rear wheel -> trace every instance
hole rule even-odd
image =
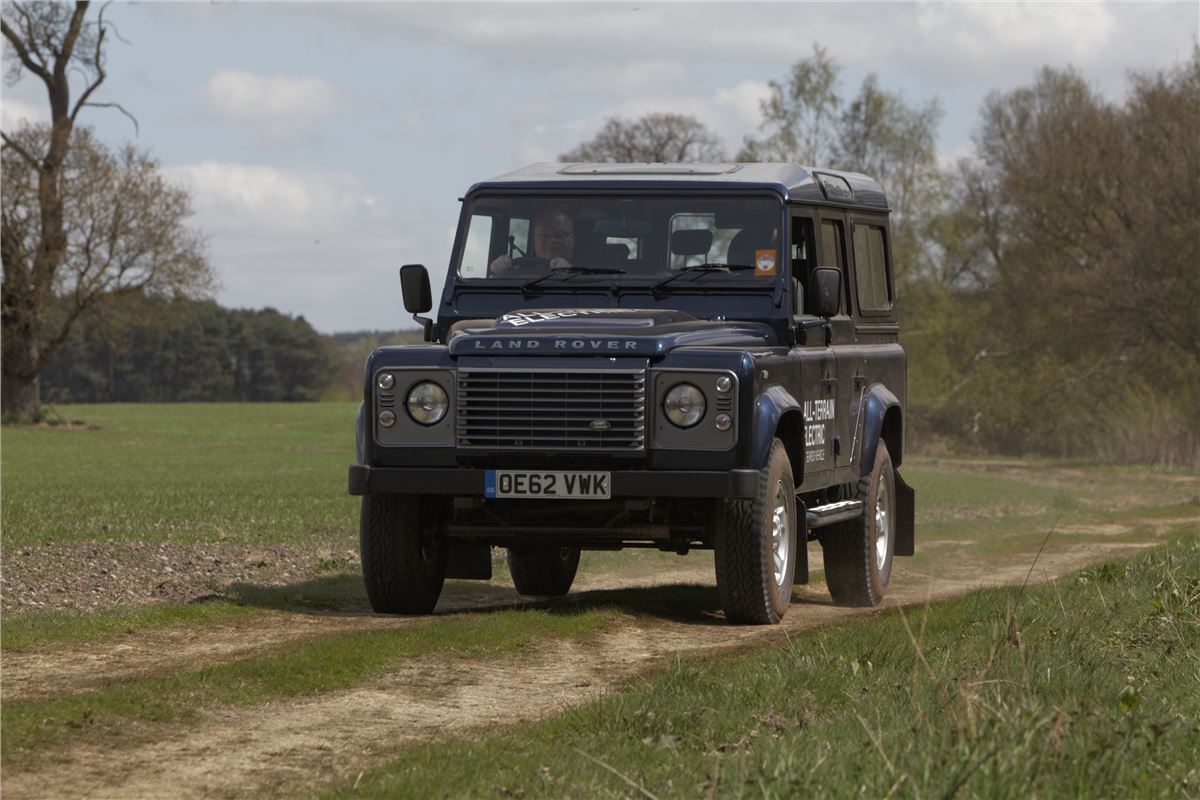
[[[442,590],[446,572],[448,549],[445,533],[445,503],[415,495],[381,494],[363,496],[360,511],[360,556],[367,595],[372,609],[378,613],[418,615],[431,613]]]
[[[863,512],[860,518],[844,524],[830,527],[821,537],[826,581],[835,604],[851,606],[874,606],[879,604],[889,583],[895,549],[896,513],[895,473],[886,444],[880,440],[872,472],[860,480],[855,489],[856,498],[863,500]]]
[[[767,466],[760,472],[756,496],[752,499],[729,499],[720,504],[714,539],[716,575],[721,602],[727,619],[733,623],[770,624],[780,622],[790,603],[796,559],[797,537],[795,488],[790,462],[782,442],[774,440],[769,454]]]
[[[523,595],[540,596],[561,596],[568,593],[577,571],[580,558],[580,549],[576,547],[555,547],[538,546],[527,548],[507,548],[507,563],[517,592]]]

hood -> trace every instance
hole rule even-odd
[[[672,310],[596,308],[517,310],[493,320],[460,321],[451,328],[448,343],[451,356],[480,355],[584,355],[661,357],[675,348],[685,346],[759,346],[775,344],[775,335],[769,327],[760,323],[700,320],[684,312]]]

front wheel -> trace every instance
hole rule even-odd
[[[539,546],[528,548],[507,548],[507,563],[518,594],[532,596],[562,596],[568,593],[576,575],[580,559],[580,547],[551,547]]]
[[[363,496],[360,511],[360,556],[366,592],[372,609],[378,613],[420,615],[431,613],[440,595],[446,574],[448,547],[444,531],[445,504],[434,499],[414,495],[380,494]]]
[[[863,500],[863,511],[861,517],[848,523],[831,527],[821,536],[826,580],[833,600],[839,605],[854,606],[874,606],[879,604],[889,583],[895,549],[896,517],[895,473],[886,444],[880,440],[871,474],[860,480],[855,489],[856,498]]]
[[[716,576],[722,607],[729,622],[748,624],[772,624],[781,621],[790,603],[796,561],[797,531],[795,488],[790,462],[782,442],[776,439],[772,444],[766,467],[760,472],[756,495],[753,499],[730,499],[720,503],[714,538]]]

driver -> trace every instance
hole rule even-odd
[[[547,206],[540,211],[530,224],[533,244],[533,255],[548,261],[550,269],[561,269],[571,267],[575,241],[573,220],[562,206]],[[513,258],[507,254],[503,254],[492,261],[488,269],[489,276],[496,277],[501,276],[513,268]]]

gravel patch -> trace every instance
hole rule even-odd
[[[302,581],[323,573],[358,570],[358,554],[354,550],[308,545],[250,545],[218,542],[195,544],[109,540],[66,543],[49,542],[4,551],[0,580],[0,613],[7,616],[33,610],[89,611],[120,606],[134,606],[165,602],[195,602],[221,595],[232,583],[246,583],[258,586],[278,586]]]

